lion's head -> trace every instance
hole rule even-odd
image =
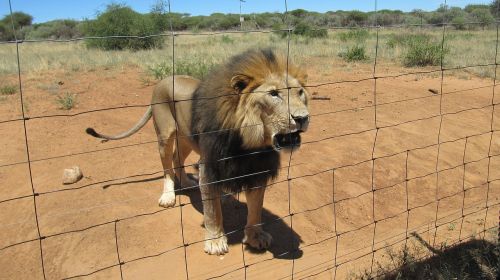
[[[308,105],[309,95],[305,87],[307,75],[303,70],[297,67],[287,60],[286,56],[276,54],[271,50],[266,49],[262,50],[251,50],[233,58],[226,66],[222,73],[222,78],[227,81],[226,86],[221,91],[228,96],[218,99],[218,106],[217,117],[224,129],[239,129],[244,148],[251,149],[258,149],[272,146],[276,151],[283,147],[290,148],[300,145],[300,133],[306,131],[309,123],[309,112]]]

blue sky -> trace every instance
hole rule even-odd
[[[35,24],[55,19],[74,19],[95,18],[96,13],[105,9],[107,4],[111,3],[111,0],[84,0],[80,1],[70,0],[11,0],[14,11],[21,11],[33,15]],[[208,15],[215,12],[230,13],[239,13],[239,0],[171,0],[172,11],[177,12],[185,12],[194,15]],[[330,10],[353,10],[370,11],[374,10],[374,0],[357,0],[351,1],[329,0],[288,0],[288,10],[300,8],[313,11],[324,12]],[[405,11],[410,11],[416,8],[426,10],[434,10],[445,1],[435,0],[421,0],[417,1],[391,0],[378,0],[378,9],[397,9]],[[242,4],[242,13],[284,11],[284,0],[244,0],[247,2]],[[150,11],[151,7],[158,0],[119,0],[113,2],[127,4],[137,11],[142,13]],[[476,0],[449,0],[447,5],[463,7],[468,4],[486,4],[492,1]],[[0,0],[0,11],[3,16],[9,14],[8,0]]]

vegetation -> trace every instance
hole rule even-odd
[[[175,75],[189,75],[201,79],[207,75],[208,73],[216,64],[208,62],[192,61],[182,61],[178,62],[175,62]],[[161,80],[170,75],[174,74],[172,70],[172,63],[162,62],[149,67],[149,71],[154,78],[158,80]]]
[[[0,87],[0,91],[1,95],[12,95],[16,93],[17,91],[17,87],[14,85],[5,85]]]
[[[305,22],[298,22],[293,31],[293,34],[312,38],[323,38],[327,37],[327,33],[328,34],[326,29],[319,29]]]
[[[134,11],[129,7],[121,4],[111,4],[93,20],[86,20],[82,22],[71,20],[58,20],[32,25],[33,16],[18,11],[13,14],[14,23],[18,39],[40,39],[44,38],[65,39],[86,36],[130,35],[142,36],[166,32],[172,29],[176,31],[221,30],[235,30],[240,28],[239,14],[230,14],[214,13],[208,16],[192,16],[186,13],[168,13],[164,0],[158,0],[149,13],[141,14]],[[323,13],[313,12],[300,9],[293,10],[286,14],[276,12],[256,13],[242,15],[244,19],[242,27],[246,29],[283,29],[289,26],[294,28],[294,35],[316,38],[325,38],[328,32],[324,28],[339,27],[359,27],[373,25],[430,24],[439,25],[445,22],[451,23],[456,29],[463,30],[485,29],[493,24],[495,17],[499,18],[500,0],[494,0],[490,5],[480,4],[472,4],[462,8],[443,5],[434,11],[414,10],[406,13],[399,10],[380,10],[376,12],[346,11],[330,11]],[[93,40],[89,46],[107,49],[137,49],[158,47],[162,40],[155,38],[145,39],[114,39],[107,43],[100,40]],[[14,40],[10,15],[6,15],[0,22],[0,40]]]
[[[343,42],[354,41],[359,42],[363,42],[368,38],[369,34],[368,30],[362,29],[352,29],[354,30],[350,30],[347,32],[343,32],[338,35],[339,39]]]
[[[141,38],[109,38],[101,39],[99,38],[86,41],[87,46],[108,50],[118,50],[129,49],[133,50],[157,48],[164,42],[161,37],[143,37],[146,36],[161,33],[151,16],[140,14],[125,6],[117,4],[109,4],[105,12],[98,15],[97,19],[93,21],[87,21],[83,27],[84,33],[88,36],[102,37],[107,36],[137,36]]]
[[[451,67],[492,63],[495,55],[496,30],[487,24],[484,31],[480,24],[468,24],[473,15],[481,15],[477,11],[491,10],[489,5],[469,5],[464,8],[442,7],[432,12],[416,10],[408,13],[399,11],[381,10],[376,14],[351,11],[341,11],[318,13],[300,9],[291,11],[286,15],[279,13],[246,14],[243,28],[282,30],[292,26],[292,46],[289,53],[296,62],[308,64],[318,60],[327,63],[338,63],[340,59],[350,62],[363,61],[375,57],[375,46],[378,42],[377,60],[384,63],[409,67],[439,65],[443,56],[444,67]],[[23,72],[41,72],[53,69],[61,69],[67,71],[94,71],[101,67],[109,69],[127,66],[139,66],[152,81],[173,73],[193,75],[202,78],[214,66],[226,60],[229,56],[253,47],[271,47],[283,50],[287,48],[286,31],[269,33],[238,33],[204,36],[183,36],[175,41],[175,71],[171,70],[172,52],[159,47],[170,46],[171,40],[168,36],[137,38],[89,39],[74,44],[42,42],[23,46],[22,61]],[[217,14],[193,17],[188,14],[169,14],[160,2],[148,14],[140,14],[123,5],[111,5],[94,20],[79,21],[61,20],[38,24],[31,24],[30,17],[18,17],[17,23],[26,39],[62,39],[89,35],[90,30],[103,32],[91,34],[98,36],[117,35],[143,35],[169,33],[171,23],[174,30],[189,30],[193,32],[223,28],[240,29],[239,23],[222,20],[231,15]],[[17,69],[15,58],[16,50],[14,44],[2,44],[0,48],[0,73],[15,73]],[[365,25],[373,25],[376,19],[377,24],[386,25],[395,24],[434,23],[438,26],[391,28],[380,28],[376,37],[375,29],[361,27]],[[474,67],[467,70],[483,77],[494,77],[493,67]],[[454,28],[446,28],[445,44],[441,47],[443,29],[439,27],[444,18],[454,22]],[[352,26],[348,29],[326,29],[334,26]],[[5,24],[11,17],[6,17],[0,21]],[[119,24],[114,23],[115,16],[119,18]]]
[[[67,110],[73,109],[77,102],[77,98],[76,94],[66,93],[63,95],[58,95],[56,98],[56,102],[60,107],[60,109]]]
[[[408,67],[419,66],[433,66],[441,64],[441,58],[445,56],[449,51],[448,47],[442,46],[442,40],[425,33],[418,33],[414,34],[408,33],[403,33],[399,34],[391,34],[385,44],[390,48],[402,47],[403,49],[402,59],[403,65]]]
[[[399,280],[410,279],[498,279],[499,272],[499,260],[500,256],[497,247],[498,245],[489,241],[475,239],[450,247],[446,247],[439,250],[434,250],[435,255],[431,257],[426,257],[425,249],[418,245],[413,244],[410,248],[405,248],[400,251],[387,249],[386,254],[389,260],[388,264],[377,263],[377,269],[372,273],[366,271],[353,277],[355,279],[385,279],[383,280],[395,279]]]
[[[77,38],[83,36],[83,23],[73,20],[55,20],[40,24],[34,24],[26,28],[25,33],[25,39],[70,39]]]
[[[367,60],[368,58],[366,51],[365,46],[359,45],[355,45],[353,46],[348,48],[345,52],[342,52],[338,55],[348,62],[359,61]]]
[[[448,51],[448,48],[443,48],[441,42],[434,42],[428,39],[422,39],[425,37],[414,37],[418,39],[411,40],[407,42],[406,51],[403,56],[403,64],[408,67],[417,66],[435,66],[440,64],[443,57]]]
[[[32,24],[33,17],[31,15],[21,12],[14,12],[11,17],[10,15],[6,16],[0,20],[0,39],[5,41],[14,40],[17,36],[17,39],[23,39],[25,31],[24,29]],[[13,25],[16,33],[14,37]]]

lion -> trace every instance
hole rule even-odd
[[[244,191],[247,199],[248,214],[243,243],[260,250],[270,248],[273,237],[262,229],[261,222],[261,215],[266,184],[277,176],[280,168],[280,150],[299,148],[301,141],[301,134],[307,130],[310,120],[308,103],[310,96],[305,87],[307,75],[303,69],[288,62],[285,56],[276,54],[272,49],[252,49],[230,58],[228,62],[211,71],[203,81],[187,76],[175,76],[164,79],[154,89],[151,105],[138,123],[128,131],[114,136],[110,136],[98,133],[92,128],[87,128],[87,134],[107,140],[115,140],[127,137],[138,131],[152,116],[158,139],[159,150],[164,172],[164,189],[159,201],[160,206],[171,207],[176,203],[174,187],[176,179],[183,187],[191,186],[200,188],[203,207],[205,233],[204,252],[214,255],[222,255],[228,252],[227,238],[224,233],[221,197],[223,192],[234,193]],[[184,169],[184,161],[191,151],[200,155],[197,180],[188,176]]]

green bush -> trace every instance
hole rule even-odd
[[[107,36],[145,36],[160,33],[160,31],[150,16],[137,13],[130,8],[126,6],[116,4],[112,4],[107,7],[105,12],[98,15],[97,19],[92,21],[87,21],[84,27],[84,33],[88,36],[96,36],[100,37]],[[119,50],[128,49],[135,50],[156,48],[162,46],[163,41],[162,37],[149,37],[145,38],[108,38],[90,39],[86,41],[88,47],[100,48],[106,50]]]
[[[44,23],[38,24],[33,25],[30,31],[26,35],[26,39],[43,39],[47,38],[54,39],[68,39],[80,37],[82,35],[79,22],[74,20],[55,20]]]
[[[175,75],[187,75],[202,79],[207,75],[209,71],[215,67],[214,63],[203,61],[195,61],[191,62],[182,61],[178,62],[175,62]],[[149,70],[153,77],[158,80],[161,80],[173,74],[172,69],[172,63],[168,62],[163,62],[149,67]]]
[[[369,34],[369,32],[367,30],[363,29],[353,29],[346,32],[340,33],[338,36],[341,41],[345,42],[353,40],[357,42],[361,42],[366,40],[368,38]]]
[[[421,66],[432,66],[439,65],[441,61],[441,57],[445,55],[448,51],[447,47],[442,49],[441,42],[435,42],[431,40],[423,39],[416,39],[409,41],[403,56],[403,64],[408,67]]]
[[[77,98],[76,94],[67,93],[61,96],[60,95],[56,97],[56,103],[58,103],[60,107],[59,108],[64,110],[68,110],[73,109],[77,102]]]
[[[305,37],[310,38],[325,38],[329,35],[326,29],[322,29],[316,28],[309,24],[304,22],[299,22],[293,29],[291,32],[292,35]],[[278,31],[280,30],[284,30],[288,28],[283,24],[278,23],[273,25],[273,30],[278,30],[277,33],[282,38],[286,38],[288,33],[287,31]]]
[[[407,34],[401,33],[399,34],[390,34],[388,39],[386,43],[388,47],[393,48],[397,46],[403,46],[403,47],[407,46],[413,42],[420,41],[426,41],[431,40],[431,36],[428,34],[421,33],[417,34]]]
[[[221,38],[221,42],[227,44],[233,44],[234,42],[234,40],[228,35],[222,35]]]
[[[1,95],[12,95],[16,93],[17,91],[17,87],[13,85],[5,85],[0,87],[0,91]]]
[[[428,34],[422,33],[416,34],[390,34],[390,35],[387,41],[387,46],[391,48],[398,46],[400,46],[404,48],[402,60],[404,65],[408,67],[421,66],[432,66],[439,65],[441,61],[441,57],[448,53],[450,49],[442,47],[442,42]]]
[[[364,46],[360,45],[355,45],[353,46],[348,48],[347,51],[340,53],[339,56],[343,58],[345,60],[349,62],[366,60],[370,57],[366,54],[366,50]]]
[[[317,29],[310,25],[304,22],[299,22],[295,27],[293,31],[293,34],[307,37],[312,38],[323,38],[327,37],[328,33],[326,29]]]
[[[0,21],[0,40],[14,40],[17,36],[17,39],[25,39],[25,29],[31,26],[33,18],[31,15],[21,12],[12,12],[12,19],[10,14],[5,15]],[[15,37],[12,27],[13,23],[16,31]]]

